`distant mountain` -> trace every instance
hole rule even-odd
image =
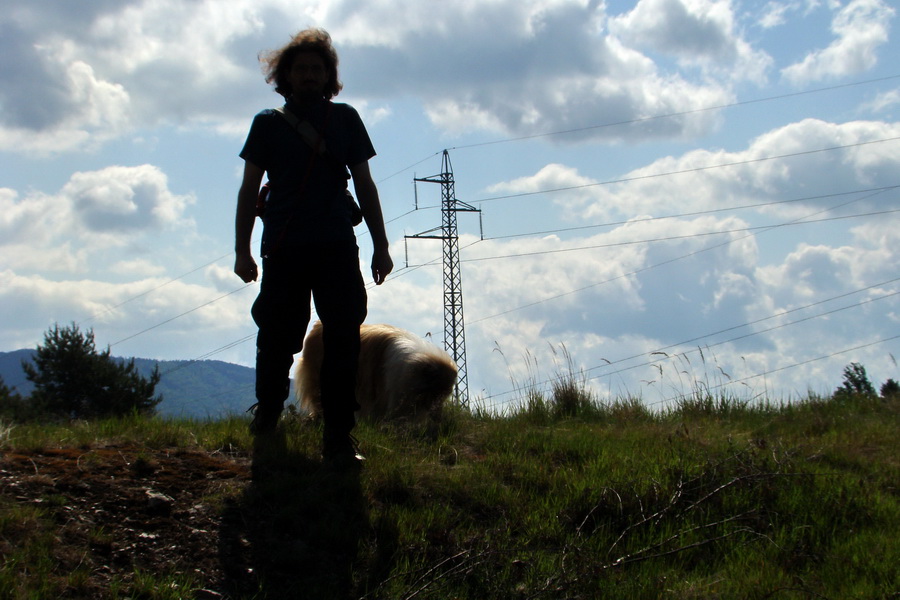
[[[24,372],[21,366],[23,360],[30,360],[36,350],[24,349],[10,352],[0,352],[0,374],[6,386],[21,395],[26,396],[30,394],[34,387],[32,383],[27,380]]]
[[[204,418],[218,418],[231,414],[244,413],[255,401],[255,369],[220,361],[207,360],[199,361],[160,361],[149,359],[135,359],[135,364],[142,375],[148,376],[157,364],[162,377],[155,390],[156,394],[162,394],[163,400],[157,407],[158,413],[164,416]],[[10,352],[0,352],[0,375],[7,386],[23,396],[29,395],[35,387],[26,378],[21,366],[23,360],[31,360],[36,350],[23,349]]]

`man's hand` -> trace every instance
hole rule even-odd
[[[257,280],[258,276],[258,268],[256,263],[249,253],[239,253],[236,257],[234,271],[246,284]]]
[[[381,249],[376,248],[374,252],[371,266],[373,278],[377,285],[381,285],[393,269],[393,262],[386,247]]]

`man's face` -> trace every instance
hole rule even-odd
[[[324,90],[328,80],[328,76],[325,64],[321,57],[316,52],[300,52],[295,58],[288,76],[294,97],[299,99],[306,98],[323,98]]]

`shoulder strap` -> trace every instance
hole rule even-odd
[[[305,120],[301,122],[296,115],[284,107],[276,107],[274,110],[286,120],[298,134],[304,142],[312,148],[317,154],[326,155],[328,151],[323,137],[309,121]],[[329,103],[328,114],[330,115],[331,106]]]

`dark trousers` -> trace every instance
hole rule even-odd
[[[256,397],[261,406],[281,408],[289,393],[289,376],[294,354],[300,352],[310,319],[310,296],[322,323],[324,352],[321,379],[322,408],[326,431],[339,434],[348,433],[355,426],[354,411],[358,409],[355,392],[360,344],[359,330],[367,312],[367,297],[359,266],[359,252],[354,240],[343,244],[298,248],[284,248],[264,259],[260,293],[252,308],[252,316],[258,327],[256,371]]]

